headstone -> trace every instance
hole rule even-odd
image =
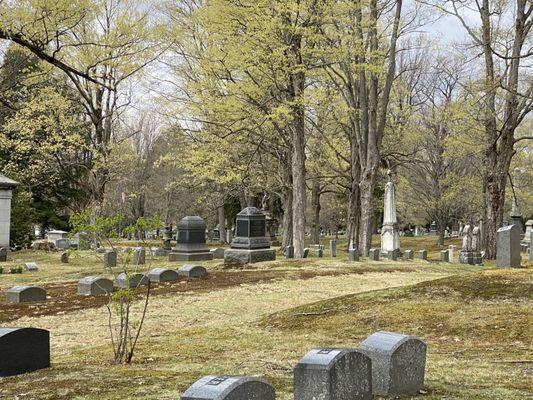
[[[265,215],[258,209],[254,207],[248,207],[237,214],[236,223],[236,234],[231,243],[231,248],[224,251],[224,262],[227,264],[242,264],[266,261],[275,260],[275,250],[270,248],[270,242],[266,232],[266,222]]]
[[[350,248],[349,251],[349,261],[359,261],[359,254],[358,250],[354,248]]]
[[[224,259],[224,253],[225,249],[223,248],[214,248],[216,249],[211,249],[210,251],[213,255],[213,259]]]
[[[103,277],[93,276],[89,276],[79,280],[78,285],[77,291],[78,295],[103,295],[112,293],[114,285],[112,280]]]
[[[430,235],[434,236],[438,236],[438,233],[436,221],[432,221],[430,225]]]
[[[309,248],[304,248],[303,257],[304,258],[308,258],[310,250]]]
[[[163,231],[163,249],[167,251],[167,252],[171,250],[171,245],[172,231],[170,226],[165,226],[164,230]]]
[[[199,278],[203,277],[207,275],[207,271],[203,266],[193,265],[185,265],[181,267],[180,267],[178,271],[178,275],[181,276],[188,278]]]
[[[408,260],[412,260],[414,258],[414,254],[413,250],[405,250],[403,255],[404,259]]]
[[[260,378],[248,377],[212,376],[203,377],[197,381],[185,391],[181,397],[181,400],[276,400],[275,389],[266,381]]]
[[[457,262],[456,257],[456,249],[457,249],[456,245],[449,245],[448,252],[448,260],[450,263],[454,263]]]
[[[70,240],[66,238],[59,238],[61,239],[56,239],[54,242],[56,248],[60,250],[66,250],[70,248]]]
[[[329,245],[330,243],[330,256],[332,257],[336,257],[337,255],[337,241],[335,240],[330,240]]]
[[[518,268],[521,266],[520,244],[520,229],[515,225],[510,225],[499,229],[498,229],[496,237],[497,245],[497,249],[496,253],[497,257],[497,266],[505,268],[509,267]]]
[[[462,233],[463,235],[462,248],[459,255],[459,262],[463,264],[469,264],[474,265],[472,246],[472,227],[468,224],[464,226]]]
[[[231,243],[233,239],[233,233],[231,229],[227,229],[226,232],[226,241],[227,243]]]
[[[0,262],[6,262],[7,260],[8,249],[4,247],[3,247],[1,248],[0,249]]]
[[[171,252],[169,255],[169,261],[191,261],[212,260],[213,256],[206,243],[206,224],[202,218],[198,216],[185,216],[178,224],[177,229],[178,227],[177,245]]]
[[[440,258],[442,262],[449,262],[449,251],[447,250],[441,250],[440,255],[441,258]]]
[[[70,241],[70,245],[75,248],[79,250],[90,250],[90,242],[89,235],[85,232],[79,232],[74,235],[74,236]]]
[[[373,394],[381,396],[410,395],[416,395],[423,386],[426,360],[426,344],[417,337],[389,332],[381,331],[373,334],[363,341],[359,347],[363,351],[372,359],[372,380]]]
[[[59,239],[66,239],[68,234],[66,231],[60,230],[51,230],[46,233],[46,237],[50,242],[54,242],[54,243]]]
[[[38,267],[36,263],[34,262],[26,262],[25,265],[25,269],[30,272],[36,272],[38,271]]]
[[[50,338],[49,331],[35,328],[0,328],[0,377],[5,377],[27,373],[50,367]]]
[[[148,277],[141,273],[122,273],[117,276],[116,282],[116,286],[123,289],[131,288],[135,288],[139,286],[148,285],[150,281]]]
[[[427,260],[427,250],[423,249],[424,250],[419,250],[417,253],[417,258],[421,260]]]
[[[385,187],[384,202],[384,208],[383,225],[381,231],[381,253],[386,255],[390,251],[399,251],[400,247],[400,239],[396,211],[396,204],[394,183],[392,181],[392,172],[388,170],[389,179]]]
[[[116,267],[117,263],[117,255],[116,251],[112,250],[110,251],[106,251],[104,254],[104,267],[107,268],[111,268]]]
[[[61,263],[69,263],[69,253],[66,251],[65,251],[61,253],[61,255],[60,259]]]
[[[132,260],[132,264],[135,265],[144,265],[145,263],[145,258],[146,252],[144,248],[138,248],[134,250]]]
[[[323,258],[323,250],[324,249],[320,248],[317,250],[317,254],[318,258]]]
[[[387,256],[388,260],[395,261],[397,260],[398,255],[399,251],[397,250],[389,250],[387,254]]]
[[[477,265],[481,265],[482,263],[481,248],[481,232],[479,227],[474,227],[472,231],[472,240],[471,244],[472,258],[472,264]]]
[[[160,247],[154,247],[152,248],[151,249],[151,255],[155,257],[164,257],[168,256],[168,250],[165,249]]]
[[[420,236],[420,230],[419,226],[415,226],[415,230],[414,235],[415,237]]]
[[[290,245],[289,244],[286,248],[285,255],[287,259],[293,259],[294,257],[294,246]]]
[[[11,303],[18,303],[27,302],[42,301],[46,300],[46,293],[45,289],[35,286],[31,286],[22,285],[18,286],[14,286],[6,291],[6,302]]]
[[[533,261],[533,231],[530,231],[530,235],[529,250],[529,261]]]
[[[380,250],[375,248],[371,248],[369,251],[369,255],[368,258],[373,261],[378,261],[380,257]]]
[[[149,278],[151,282],[158,282],[156,283],[174,281],[178,280],[179,276],[178,272],[174,270],[162,268],[153,268],[148,274],[148,278]]]
[[[531,242],[531,234],[533,231],[533,220],[528,220],[526,223],[526,229],[524,237],[522,241],[523,244],[529,245]]]
[[[362,352],[355,349],[314,349],[305,355],[298,363],[294,369],[294,400],[308,400],[313,399],[336,400],[372,400],[372,370],[370,358]]]
[[[0,247],[4,247],[8,248],[10,245],[11,202],[12,196],[12,190],[18,186],[18,183],[0,174]]]

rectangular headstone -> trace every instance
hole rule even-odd
[[[521,266],[520,243],[520,237],[521,235],[519,226],[514,225],[510,225],[498,229],[496,237],[497,241],[497,266],[506,268],[509,267],[518,268]]]
[[[349,250],[349,261],[359,261],[359,253],[357,249],[352,248],[350,249]]]
[[[390,250],[387,252],[387,256],[388,260],[396,261],[397,260],[398,252],[397,250]]]
[[[285,255],[287,259],[293,259],[294,257],[294,246],[290,245],[289,244],[286,248]]]
[[[412,260],[414,256],[414,254],[413,250],[405,250],[404,253],[404,259],[408,260]]]
[[[441,261],[444,262],[449,262],[449,254],[448,250],[442,250],[440,253]]]
[[[5,377],[32,372],[41,369],[50,367],[50,338],[49,331],[41,329],[31,328],[0,328],[0,377]]]
[[[7,256],[8,252],[7,248],[3,247],[1,248],[0,249],[0,262],[6,262],[7,260]]]
[[[369,260],[376,261],[378,261],[380,257],[380,249],[372,248],[369,251],[369,257],[368,255]]]
[[[336,257],[337,255],[337,241],[335,240],[330,240],[330,256],[332,257]]]
[[[145,258],[146,252],[144,248],[137,248],[133,253],[132,265],[144,265],[145,263]]]
[[[6,302],[11,303],[18,303],[40,301],[46,301],[46,293],[45,289],[37,286],[33,286],[19,285],[11,288],[6,291]]]
[[[308,258],[310,249],[308,248],[304,248],[303,257],[304,258]]]
[[[323,250],[324,249],[320,248],[317,250],[317,254],[318,258],[323,258]]]
[[[25,264],[25,269],[30,272],[36,272],[38,271],[38,267],[36,263],[34,262],[28,262],[26,263]]]
[[[107,268],[111,268],[116,267],[117,263],[117,255],[116,251],[112,250],[113,251],[106,251],[104,254],[104,267]]]
[[[424,250],[419,250],[417,253],[417,258],[421,260],[427,260],[427,250],[423,249]]]

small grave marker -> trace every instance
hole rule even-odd
[[[50,367],[50,338],[49,331],[43,329],[31,328],[0,328],[0,377],[11,376],[35,371],[41,369]]]
[[[404,259],[408,260],[412,260],[414,256],[414,254],[413,250],[405,250],[404,253]]]
[[[150,281],[148,277],[141,273],[134,273],[130,274],[122,273],[118,275],[116,281],[116,285],[119,287],[124,289],[129,288],[135,288],[139,286],[148,285]]]
[[[336,257],[337,255],[337,241],[335,240],[330,240],[330,256],[332,257]]]
[[[185,391],[181,397],[181,400],[275,400],[275,390],[268,382],[260,378],[248,377],[212,376],[205,376],[197,381]]]
[[[424,250],[419,250],[417,253],[417,258],[421,260],[427,260],[427,250],[423,249]]]
[[[61,263],[69,263],[69,253],[66,251],[65,251],[61,253],[61,255],[60,259]]]
[[[145,263],[145,258],[146,252],[144,248],[136,248],[133,253],[132,264],[135,265],[144,265]]]
[[[103,295],[108,294],[113,292],[113,281],[109,279],[102,277],[93,276],[89,276],[81,279],[78,283],[78,287],[77,291],[78,295]]]
[[[354,248],[350,248],[349,251],[349,261],[359,261],[359,254],[358,250]]]
[[[4,247],[1,247],[0,250],[0,262],[6,262],[7,260],[8,249]]]
[[[46,300],[46,292],[43,288],[36,286],[19,285],[11,288],[6,291],[6,302],[11,303],[18,303],[27,302],[42,301]]]
[[[116,251],[112,250],[110,251],[106,251],[104,254],[104,267],[107,268],[112,268],[116,267],[117,263],[117,255]]]
[[[304,248],[303,257],[304,258],[308,258],[310,250],[309,248]]]
[[[447,250],[441,250],[440,254],[440,258],[442,262],[449,262],[449,251]]]
[[[153,268],[148,274],[148,278],[149,278],[151,282],[155,282],[159,283],[161,282],[176,281],[179,277],[179,275],[177,271],[169,269],[161,268]]]
[[[370,260],[374,261],[378,261],[380,258],[380,249],[372,248],[369,251],[369,256],[368,256]]]
[[[36,263],[34,262],[28,262],[26,263],[25,264],[25,269],[30,272],[36,272],[38,271],[38,267]]]
[[[178,275],[181,276],[188,278],[199,278],[203,277],[207,275],[207,271],[203,266],[193,265],[185,265],[181,267],[180,267],[178,271]]]
[[[286,248],[285,255],[287,259],[293,259],[294,257],[294,246],[290,245],[289,244]]]

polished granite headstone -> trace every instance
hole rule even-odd
[[[0,328],[0,377],[11,376],[35,371],[41,369],[50,367],[50,338],[49,331],[35,328]]]
[[[206,223],[200,216],[186,216],[177,225],[178,232],[177,239],[177,246],[169,253],[169,261],[191,261],[212,260],[213,256],[206,243]]]
[[[103,277],[93,276],[89,276],[81,279],[78,283],[78,287],[77,291],[78,295],[87,295],[85,296],[94,295],[103,295],[112,293],[114,285],[112,280]]]
[[[36,286],[19,285],[11,288],[6,291],[6,302],[11,303],[33,302],[36,301],[46,301],[46,292],[43,288]]]
[[[207,275],[207,270],[203,266],[195,265],[184,265],[178,269],[178,275],[183,277],[190,278],[201,278]]]
[[[148,276],[151,282],[162,283],[160,282],[165,282],[174,281],[178,280],[179,276],[178,272],[174,270],[170,269],[160,268],[153,268],[148,274]]]

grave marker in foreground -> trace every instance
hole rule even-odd
[[[181,397],[181,400],[275,400],[275,390],[268,382],[260,378],[248,377],[212,376],[203,377],[197,381],[185,391]]]
[[[36,286],[19,285],[11,288],[6,291],[6,302],[11,303],[18,303],[27,302],[42,301],[46,300],[46,292],[43,288]]]
[[[505,226],[498,229],[496,237],[497,243],[497,249],[496,253],[497,257],[497,266],[506,268],[510,267],[514,268],[518,268],[521,266],[520,243],[520,230],[518,226],[514,225],[508,225],[510,226]]]
[[[50,367],[50,340],[49,331],[35,328],[0,328],[0,377],[11,376],[35,371],[41,369]]]

